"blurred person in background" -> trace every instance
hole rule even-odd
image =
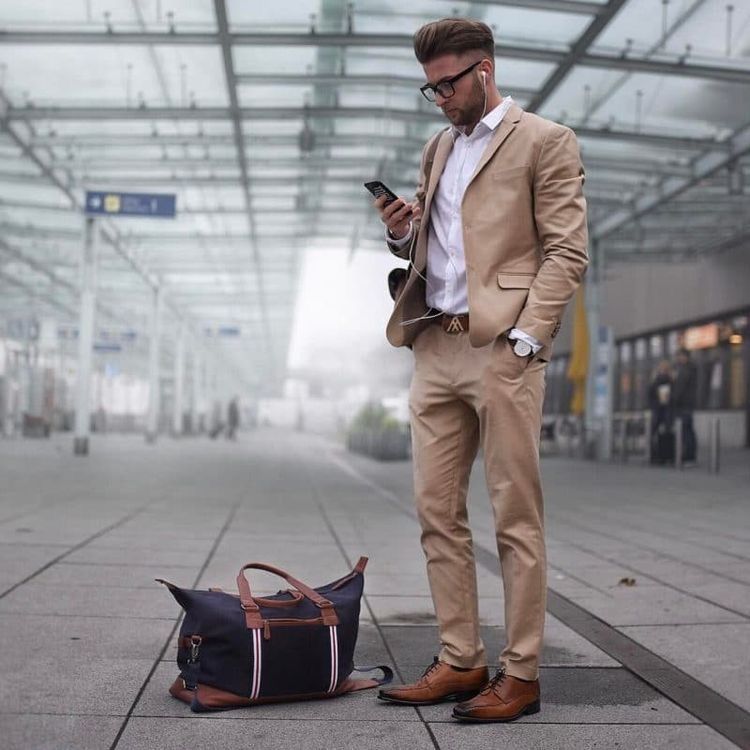
[[[674,415],[673,398],[673,389],[674,383],[671,364],[666,360],[662,360],[658,365],[648,391],[648,401],[651,414],[651,441],[652,445],[651,462],[660,465],[674,462],[675,452],[675,444],[673,428]]]
[[[539,448],[545,370],[565,307],[577,289],[587,264],[586,204],[583,195],[584,172],[575,135],[568,128],[522,110],[509,96],[501,97],[495,82],[494,39],[490,28],[477,20],[450,18],[424,25],[414,36],[414,50],[427,79],[421,93],[442,110],[450,125],[432,137],[424,147],[415,201],[406,203],[400,198],[386,206],[383,196],[376,201],[391,252],[409,262],[408,276],[398,293],[386,333],[391,345],[413,347],[415,362],[410,398],[415,498],[441,646],[439,654],[416,683],[380,691],[379,698],[392,703],[419,705],[459,700],[452,717],[462,721],[509,721],[540,710],[539,666],[545,617],[546,567]],[[479,623],[476,566],[467,509],[467,492],[471,468],[481,444],[504,586],[506,642],[497,673],[490,679]]]
[[[697,441],[694,427],[693,414],[696,406],[697,394],[697,372],[696,365],[692,362],[689,351],[683,348],[678,351],[676,360],[676,373],[674,377],[673,392],[673,400],[674,416],[681,421],[682,449],[682,465],[686,467],[695,466],[697,458]]]
[[[232,440],[236,440],[236,433],[239,426],[240,417],[239,414],[239,400],[237,396],[235,396],[230,401],[227,408],[227,417],[226,438]]]

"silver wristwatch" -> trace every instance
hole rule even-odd
[[[520,339],[513,339],[513,350],[516,355],[520,357],[526,357],[530,356],[534,352],[530,344]]]

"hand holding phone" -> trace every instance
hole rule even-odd
[[[365,188],[377,199],[386,198],[378,207],[383,222],[387,227],[392,236],[398,238],[406,236],[409,230],[409,222],[413,215],[412,205],[400,198],[381,181],[371,181],[364,184]]]
[[[377,199],[384,195],[386,196],[385,207],[398,200],[398,196],[392,191],[382,182],[377,180],[364,183],[364,187]]]

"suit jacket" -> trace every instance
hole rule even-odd
[[[583,195],[584,172],[575,135],[568,128],[526,112],[514,103],[495,131],[464,193],[461,210],[470,320],[469,340],[474,347],[484,346],[514,326],[535,337],[544,345],[538,357],[549,360],[552,340],[558,332],[563,311],[581,281],[588,262],[586,204]],[[400,249],[390,244],[391,251],[400,258],[412,260],[407,281],[397,299],[385,333],[393,346],[408,346],[430,321],[401,325],[405,321],[417,318],[426,313],[425,284],[414,269],[424,276],[426,270],[430,212],[436,188],[453,144],[450,128],[437,135],[437,148],[424,147],[416,196],[422,208],[422,222],[416,223],[410,245]],[[431,165],[426,162],[435,154]]]

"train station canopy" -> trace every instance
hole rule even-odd
[[[700,255],[718,254],[750,238],[750,3],[719,0],[410,0],[298,0],[272,3],[241,0],[6,0],[0,10],[0,318],[27,307],[75,327],[86,191],[176,194],[176,218],[101,217],[97,308],[103,321],[137,332],[136,341],[147,341],[155,288],[163,290],[168,342],[180,325],[209,345],[247,387],[273,390],[283,378],[303,259],[309,250],[344,249],[350,254],[382,247],[382,230],[361,183],[378,178],[405,196],[413,194],[420,152],[427,137],[445,125],[440,112],[418,93],[424,76],[412,53],[412,34],[422,23],[444,16],[467,15],[487,22],[495,31],[498,87],[526,109],[575,128],[586,165],[592,248],[608,263],[678,262]]]

